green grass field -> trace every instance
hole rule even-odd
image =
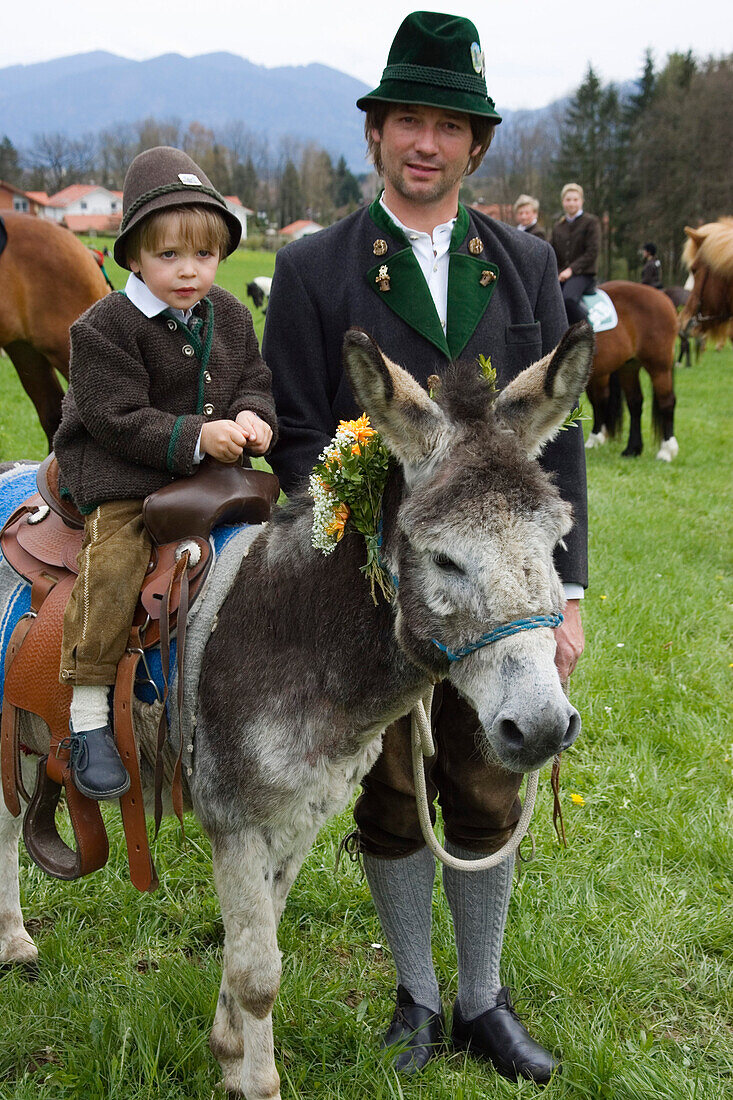
[[[584,734],[565,759],[562,800],[569,843],[562,849],[553,834],[547,776],[543,779],[533,826],[538,852],[513,893],[504,952],[504,974],[533,1033],[564,1054],[564,1073],[543,1092],[549,1100],[729,1100],[733,1093],[733,733],[731,725],[731,406],[733,352],[706,353],[697,368],[676,372],[678,459],[670,465],[655,461],[647,393],[644,454],[634,461],[620,458],[623,441],[589,453],[592,579],[583,610],[588,647],[570,689],[583,718]],[[191,820],[185,844],[173,822],[164,824],[155,853],[162,884],[154,896],[138,896],[127,878],[117,812],[107,807],[113,854],[105,871],[68,886],[47,878],[24,857],[24,915],[40,949],[40,976],[31,984],[19,972],[2,974],[0,1099],[37,1100],[210,1100],[219,1074],[205,1044],[216,1004],[222,934],[206,839]],[[377,1047],[392,1010],[393,971],[363,878],[347,859],[333,872],[337,841],[351,826],[346,812],[323,832],[295,885],[279,932],[285,972],[274,1019],[277,1057],[285,1098],[483,1100],[536,1095],[533,1085],[511,1083],[458,1054],[432,1061],[420,1081],[398,1081]],[[4,457],[41,457],[44,440],[7,359],[0,360],[0,453]],[[436,884],[434,953],[447,1008],[456,994],[455,957],[446,900]],[[239,253],[222,270],[222,283],[240,294],[250,275],[270,272],[273,257]]]

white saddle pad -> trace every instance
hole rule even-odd
[[[618,323],[618,317],[613,302],[606,292],[597,287],[591,294],[583,295],[582,301],[588,312],[588,319],[593,328],[594,332],[603,332],[614,328]]]

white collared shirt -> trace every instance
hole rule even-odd
[[[447,325],[447,305],[450,243],[456,218],[435,227],[432,234],[416,230],[404,225],[386,205],[382,194],[380,203],[390,218],[406,235],[424,276],[434,302],[438,317],[445,334]]]
[[[584,213],[583,208],[574,215],[572,217],[566,214],[565,216],[565,220],[570,223],[576,220]]]
[[[436,308],[444,332],[446,332],[447,316],[447,302],[450,242],[456,218],[434,228],[432,235],[405,226],[386,205],[382,194],[380,204],[394,223],[404,232],[408,239],[425,278]],[[563,583],[566,600],[585,598],[581,584]]]
[[[135,307],[149,319],[155,317],[168,310],[185,324],[187,324],[192,314],[192,308],[185,311],[170,306],[153,294],[144,282],[135,274],[131,272],[125,287],[125,294]],[[201,434],[200,432],[197,442],[193,460],[194,464],[201,463],[203,456],[200,450]]]
[[[167,310],[180,319],[184,324],[188,323],[192,313],[192,308],[185,311],[170,306],[153,294],[141,278],[131,272],[125,287],[125,294],[136,307],[149,319],[154,317]]]
[[[515,227],[521,231],[527,231],[535,225],[537,224],[537,217],[533,221],[527,224],[520,224]]]

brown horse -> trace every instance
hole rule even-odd
[[[24,388],[34,405],[50,446],[59,423],[63,393],[56,371],[68,378],[70,346],[69,329],[75,319],[108,291],[104,278],[93,256],[70,231],[44,219],[24,214],[8,214],[3,217],[7,234],[7,245],[0,255],[0,347],[4,348],[14,365]]]
[[[628,405],[631,420],[628,442],[623,456],[638,456],[642,450],[641,417],[643,398],[639,378],[641,365],[649,372],[653,390],[653,421],[657,434],[663,439],[656,458],[671,462],[680,449],[674,435],[674,411],[673,362],[678,324],[676,311],[669,298],[655,288],[627,281],[617,280],[600,285],[613,301],[618,317],[618,326],[596,334],[596,351],[587,392],[593,408],[593,428],[586,442],[587,449],[598,446],[614,435],[620,423],[621,407],[612,377],[616,373]]]
[[[681,258],[694,276],[694,286],[679,318],[680,331],[686,334],[691,330],[707,335],[710,343],[722,347],[731,334],[731,321],[733,317],[733,217],[722,217],[716,222],[706,224],[696,229],[685,227],[685,232],[688,238]]]

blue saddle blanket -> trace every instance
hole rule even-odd
[[[588,319],[595,333],[614,329],[618,323],[618,319],[615,307],[611,299],[607,293],[598,287],[592,293],[583,295],[582,302],[588,312]]]
[[[30,585],[13,570],[0,552],[0,705],[4,688],[4,665],[6,649],[14,628],[22,616],[30,610]],[[0,529],[15,509],[36,492],[36,478],[37,464],[18,464],[0,474]],[[248,525],[218,526],[212,534],[216,558]],[[146,650],[145,656],[152,680],[162,695],[163,680],[161,660],[159,647]],[[140,679],[135,694],[144,702],[153,702],[157,695],[154,687]],[[174,637],[171,643],[170,667],[175,670],[176,652]],[[145,676],[142,661],[138,667],[138,678]]]

